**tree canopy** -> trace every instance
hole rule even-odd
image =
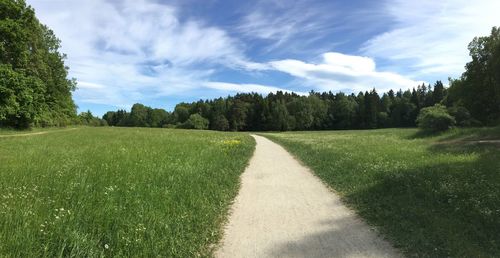
[[[50,29],[38,21],[32,8],[26,5],[25,0],[0,0],[0,125],[24,128],[34,125],[41,126],[65,125],[75,122],[76,116],[76,107],[73,101],[71,92],[76,89],[76,81],[67,79],[68,69],[64,64],[65,55],[59,52],[60,42]]]
[[[474,38],[468,47],[472,61],[466,64],[465,70],[460,79],[451,80],[449,99],[447,100],[449,105],[462,106],[466,108],[474,118],[485,124],[498,124],[500,121],[500,28],[494,27],[489,36]]]

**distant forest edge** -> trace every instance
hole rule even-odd
[[[64,126],[73,124],[123,126],[156,127],[245,131],[323,130],[332,129],[360,129],[394,127],[416,127],[420,112],[431,115],[430,123],[446,121],[445,126],[455,124],[459,126],[494,125],[500,123],[500,28],[493,27],[490,36],[474,38],[468,47],[472,61],[466,64],[465,71],[459,79],[450,79],[450,88],[445,88],[442,82],[438,81],[432,85],[421,85],[411,90],[390,91],[379,95],[375,89],[355,94],[310,92],[309,96],[302,96],[292,93],[275,92],[265,96],[254,93],[244,93],[217,99],[178,104],[172,112],[148,107],[141,104],[134,104],[130,112],[123,110],[107,112],[102,119],[94,116],[90,111],[77,115],[77,109],[71,94],[76,88],[76,79],[68,79],[68,68],[64,63],[66,56],[59,52],[61,42],[49,28],[39,22],[33,9],[23,1],[0,0],[0,127],[21,128],[55,126]]]

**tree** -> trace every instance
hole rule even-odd
[[[221,114],[216,114],[212,122],[210,123],[211,127],[211,129],[221,131],[225,131],[229,130],[229,122],[225,116]]]
[[[439,104],[437,104],[431,107],[427,107],[422,109],[416,121],[418,125],[421,129],[432,131],[443,131],[448,129],[455,124],[455,120],[447,111],[446,107]]]
[[[13,125],[17,127],[28,127],[32,125],[46,126],[51,125],[65,125],[76,119],[76,107],[72,99],[71,92],[75,90],[76,85],[75,80],[67,80],[68,69],[64,64],[65,55],[59,52],[60,42],[49,28],[41,24],[35,16],[34,10],[26,5],[25,1],[0,0],[0,65],[2,65],[3,77],[2,91],[10,96],[11,100],[15,98],[16,102],[10,101],[1,103],[4,110],[11,110],[8,112],[19,112],[2,118],[0,125]],[[25,104],[23,108],[17,107],[15,103],[23,99],[28,101],[33,108],[27,113]],[[21,83],[12,83],[20,78],[24,78]],[[10,68],[14,73],[5,71]],[[24,90],[20,90],[21,84],[23,85]],[[8,78],[4,76],[13,76]],[[24,94],[23,96],[16,94]]]
[[[149,115],[151,111],[151,107],[147,107],[142,104],[137,103],[132,106],[130,114],[130,121],[129,121],[131,126],[145,127],[149,127],[151,126],[148,122]]]
[[[307,97],[300,97],[293,100],[287,105],[287,109],[289,113],[293,118],[294,125],[290,127],[299,130],[304,130],[308,129],[313,125],[314,119],[312,106],[310,102]]]
[[[176,105],[176,106],[173,113],[174,118],[174,122],[181,123],[183,123],[189,119],[190,113],[189,114],[189,109],[185,103],[183,103]]]
[[[7,126],[11,126],[17,128],[28,128],[31,124],[36,123],[43,119],[47,108],[44,98],[44,86],[40,79],[32,76],[27,76],[21,73],[16,72],[6,65],[0,65],[0,125]]]
[[[149,109],[148,118],[148,124],[152,127],[162,127],[163,125],[168,123],[169,117],[169,113],[163,109],[160,109],[157,108],[153,109]]]
[[[462,75],[460,79],[450,81],[450,101],[462,105],[469,110],[471,115],[482,122],[488,124],[494,124],[499,122],[500,116],[500,28],[493,27],[490,36],[474,38],[468,47],[472,61],[466,64],[465,68],[466,70]]]
[[[200,114],[191,114],[189,118],[185,123],[183,123],[181,127],[187,129],[194,129],[203,130],[208,129],[209,123],[209,121],[201,116]]]
[[[435,104],[439,104],[443,100],[445,95],[445,91],[443,83],[440,81],[436,81],[436,82],[434,85],[434,91],[432,96],[433,98],[433,103]]]
[[[79,120],[80,124],[91,126],[105,126],[109,125],[106,120],[96,117],[92,114],[90,110],[86,111],[88,112],[83,112],[78,115]]]
[[[345,96],[342,92],[336,95],[336,97],[331,107],[333,109],[329,112],[333,115],[333,128],[338,129],[346,129],[353,128],[355,124],[356,120],[356,110],[358,109],[358,105],[354,99],[350,97]]]
[[[246,103],[239,99],[235,99],[232,104],[231,107],[229,117],[230,128],[235,131],[238,131],[244,128],[245,124],[246,126],[247,108]]]
[[[285,102],[282,100],[278,100],[278,101],[271,103],[270,114],[270,118],[268,121],[270,130],[281,131],[285,131],[289,129],[289,122],[290,120],[287,108]]]

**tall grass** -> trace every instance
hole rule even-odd
[[[33,257],[53,257],[62,256],[85,257],[115,257],[134,256],[189,257],[210,255],[213,245],[221,236],[221,223],[225,218],[229,204],[237,193],[239,177],[253,151],[255,141],[246,134],[138,128],[81,128],[73,130],[34,136],[0,138],[0,256]]]
[[[412,129],[395,129],[362,131],[300,132],[264,134],[268,137],[284,146],[306,164],[325,182],[341,195],[347,204],[357,211],[367,222],[378,227],[381,232],[394,244],[409,256],[430,257],[494,257],[500,255],[500,144],[496,142],[478,142],[479,139],[500,139],[500,130],[494,129],[470,129],[458,130],[438,135],[423,135]]]

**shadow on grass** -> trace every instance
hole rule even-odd
[[[438,131],[422,130],[420,129],[414,133],[409,135],[409,136],[406,138],[411,140],[414,139],[420,139],[439,136],[446,134],[447,132]]]
[[[492,140],[500,140],[500,126],[495,127],[468,128],[453,128],[447,131],[442,132],[438,132],[426,130],[419,130],[414,133],[409,135],[406,139],[421,139],[435,137],[441,137],[440,141],[469,141]]]
[[[377,226],[390,238],[393,243],[409,255],[447,257],[470,257],[497,256],[500,252],[500,159],[498,147],[489,145],[471,145],[455,143],[432,145],[429,150],[435,153],[450,153],[473,154],[479,157],[473,161],[449,162],[445,161],[422,167],[418,167],[403,171],[398,171],[378,179],[376,184],[347,196],[348,201],[355,206],[361,216]]]

